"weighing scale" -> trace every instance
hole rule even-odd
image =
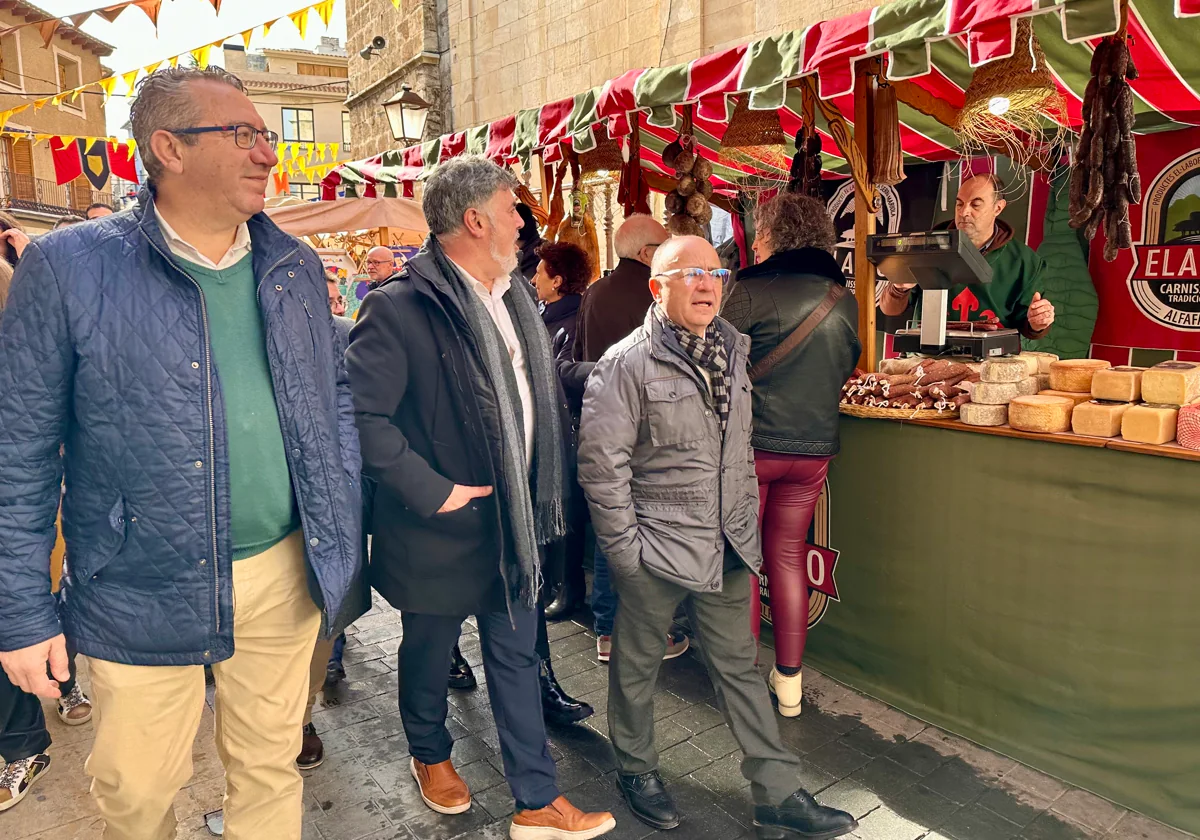
[[[1020,333],[1014,329],[985,329],[983,323],[959,329],[948,329],[947,299],[950,288],[960,284],[988,284],[992,279],[991,267],[975,245],[957,229],[927,232],[871,235],[867,240],[867,257],[888,281],[899,284],[915,283],[922,290],[921,319],[919,326],[897,331],[892,348],[899,353],[967,356],[980,359],[1021,353]]]

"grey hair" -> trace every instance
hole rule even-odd
[[[640,251],[655,240],[664,241],[667,234],[662,225],[650,216],[646,214],[632,214],[617,230],[613,240],[615,253],[620,258],[636,259]]]
[[[203,107],[189,88],[193,82],[206,81],[228,85],[244,93],[245,89],[240,79],[217,66],[211,65],[204,69],[184,67],[170,67],[158,70],[142,79],[137,86],[137,95],[130,106],[130,118],[133,134],[149,179],[153,181],[162,175],[163,167],[152,151],[150,140],[155,131],[194,127],[203,116]],[[193,135],[179,135],[180,140],[189,145],[194,144],[197,138]]]
[[[499,190],[514,190],[520,182],[512,172],[479,155],[466,155],[453,158],[437,167],[425,182],[422,200],[422,207],[431,235],[444,236],[457,232],[464,224],[464,214],[469,209],[481,209]]]
[[[754,214],[755,231],[758,236],[767,236],[773,253],[809,247],[832,252],[837,241],[837,233],[825,205],[817,199],[799,193],[781,192],[768,201],[758,205]]]

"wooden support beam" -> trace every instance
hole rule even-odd
[[[830,134],[842,155],[848,162],[857,192],[875,192],[868,176],[869,163],[855,143],[854,134],[851,128],[836,105],[820,98],[818,94],[816,77],[809,75],[800,80],[810,91],[817,106],[828,124]],[[861,67],[871,61],[859,61],[856,66]]]
[[[879,61],[873,60],[857,62],[855,84],[855,117],[854,146],[862,163],[863,172],[861,181],[856,178],[855,203],[855,290],[859,311],[859,335],[863,350],[858,364],[863,371],[872,372],[876,370],[877,348],[876,315],[876,273],[874,265],[867,259],[867,239],[876,232],[877,193],[873,179],[875,106],[874,99],[878,83]]]

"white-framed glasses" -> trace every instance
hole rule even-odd
[[[704,277],[710,277],[719,284],[723,284],[731,278],[731,270],[722,268],[710,270],[697,267],[670,270],[662,272],[655,276],[662,277],[671,277],[678,276],[682,278],[686,285],[693,286],[700,282]]]

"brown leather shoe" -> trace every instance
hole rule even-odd
[[[321,765],[324,759],[323,743],[311,723],[303,727],[302,749],[295,761],[299,770],[311,770]]]
[[[438,813],[449,815],[459,814],[467,811],[471,806],[471,795],[468,787],[458,774],[450,760],[427,766],[413,757],[410,762],[411,773],[419,788],[423,800],[428,807]]]
[[[590,840],[608,833],[616,826],[616,820],[609,812],[585,813],[576,808],[564,796],[559,796],[553,803],[541,809],[520,811],[514,815],[509,834],[511,840]]]

